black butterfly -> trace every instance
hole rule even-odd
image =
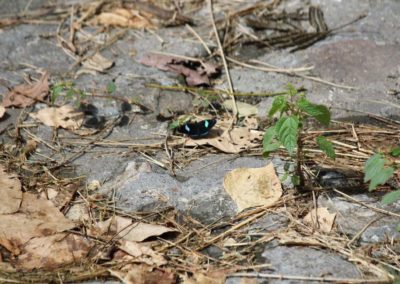
[[[201,138],[207,136],[210,130],[216,123],[216,119],[207,119],[209,120],[204,120],[199,122],[191,123],[187,123],[177,128],[178,132],[185,134],[192,138]]]

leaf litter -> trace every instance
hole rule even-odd
[[[310,245],[334,251],[357,264],[359,269],[370,278],[390,279],[389,275],[362,252],[349,248],[338,233],[333,230],[329,234],[316,230],[314,224],[331,220],[332,216],[314,209],[308,200],[290,191],[280,195],[271,205],[259,204],[250,206],[231,220],[228,226],[225,221],[211,225],[204,225],[171,209],[152,212],[139,212],[128,214],[119,210],[109,198],[78,188],[80,198],[69,194],[57,201],[59,186],[53,187],[55,182],[63,186],[73,181],[59,175],[54,169],[63,168],[64,163],[29,163],[29,155],[16,155],[17,147],[6,146],[1,158],[7,163],[6,184],[18,176],[27,192],[7,192],[8,197],[15,198],[8,214],[0,213],[0,218],[9,218],[8,227],[2,221],[0,263],[12,263],[18,271],[0,271],[0,277],[28,282],[71,282],[113,275],[127,283],[147,282],[174,283],[179,279],[192,283],[223,283],[226,276],[236,271],[258,271],[252,259],[246,257],[256,244],[266,244],[275,238],[282,244]],[[313,8],[308,11],[309,17],[305,17],[304,10],[288,15],[285,11],[268,13],[279,1],[237,8],[237,3],[216,3],[216,7],[221,11],[234,8],[227,21],[219,22],[219,29],[228,31],[227,37],[235,40],[225,42],[226,50],[247,43],[299,48],[312,44],[330,33],[319,9]],[[129,26],[137,28],[140,24],[133,24],[136,16],[147,17],[148,21],[163,20],[165,25],[190,22],[179,13],[172,12],[150,3],[140,2],[134,9],[100,1],[96,1],[87,5],[77,5],[75,15],[69,24],[61,23],[57,37],[64,51],[75,60],[75,65],[87,65],[96,53],[118,39],[119,34],[100,44],[91,45],[74,36],[77,27],[92,20],[92,24],[98,26]],[[361,147],[356,150],[348,144],[355,138],[347,125],[337,123],[336,129],[310,130],[307,135],[312,136],[318,132],[329,133],[333,141],[337,140],[338,159],[332,163],[317,151],[317,147],[306,139],[307,154],[306,159],[311,165],[339,167],[358,171],[373,145],[384,145],[399,140],[392,124],[386,129],[363,126],[355,127]],[[170,139],[174,147],[192,146],[193,158],[215,151],[230,153],[246,153],[260,155],[262,132],[254,129],[254,125],[230,128],[222,123],[209,138],[185,141]],[[174,57],[172,61],[180,64],[166,70],[185,76],[188,84],[209,86],[215,67],[201,62]],[[38,83],[19,85],[7,95],[15,104],[3,100],[3,104],[24,107],[45,99],[48,92],[47,78],[42,78]],[[271,234],[265,232],[261,238],[253,237],[248,224],[271,212],[287,215],[291,221],[290,225]],[[289,19],[288,32],[260,34],[243,35],[243,31],[250,32],[239,25],[238,17],[245,17],[248,25],[260,31],[270,29],[266,24],[273,22],[277,24],[284,19]],[[224,252],[224,259],[211,259],[203,254],[203,249],[211,245],[222,246],[226,243],[241,245],[233,248],[231,253]],[[164,147],[163,143],[149,145],[130,144],[133,150],[145,150],[152,153]],[[88,65],[97,71],[104,72],[112,68],[109,61],[96,60]],[[63,125],[59,120],[69,120],[70,116],[54,118],[47,114],[48,125],[73,129],[77,126]],[[125,238],[125,227],[139,227],[146,233],[136,232],[130,241]],[[297,21],[308,22],[315,31],[311,33],[292,24]],[[11,26],[19,23],[18,19],[0,19],[0,26]],[[298,207],[300,201],[310,213],[311,224]],[[74,208],[78,208],[72,221],[63,216]],[[30,185],[31,171],[40,182],[36,186]],[[103,13],[111,13],[115,20],[100,20]],[[60,17],[70,16],[70,8],[58,11]],[[162,58],[151,66],[166,68]],[[176,164],[185,165],[186,161],[177,155]],[[87,234],[101,224],[99,233]],[[104,141],[94,141],[89,145],[99,145]],[[258,196],[263,195],[257,191],[249,195]],[[50,14],[42,13],[42,19],[46,19]],[[64,267],[75,263],[75,267],[71,269]],[[118,225],[117,216],[124,226]],[[395,260],[384,260],[393,264]],[[243,244],[243,238],[250,241]],[[47,273],[46,269],[55,270]],[[31,152],[35,154],[36,146]],[[198,147],[207,145],[214,147]],[[11,186],[16,189],[21,186]]]

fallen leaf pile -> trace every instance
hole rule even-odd
[[[78,264],[83,261],[90,261],[89,251],[98,252],[97,258],[104,256],[104,252],[99,251],[99,247],[92,239],[82,235],[73,233],[71,230],[79,225],[64,216],[52,201],[55,201],[61,208],[62,203],[55,198],[60,195],[69,201],[72,196],[49,191],[50,198],[38,197],[33,193],[21,191],[21,184],[16,175],[8,173],[0,165],[0,193],[2,197],[0,201],[0,245],[10,253],[10,261],[17,270],[24,271],[30,271],[34,269],[41,269],[48,270],[71,264]],[[147,275],[162,275],[171,281],[175,279],[174,274],[156,268],[167,264],[165,257],[152,249],[150,244],[143,243],[146,239],[159,236],[168,233],[178,233],[175,229],[159,225],[138,222],[134,222],[129,218],[115,216],[107,220],[94,223],[86,232],[95,239],[112,242],[117,250],[110,256],[114,261],[122,264],[119,270],[113,270],[114,274],[122,278],[132,277],[132,271],[141,270]],[[143,265],[138,268],[137,264]]]
[[[37,102],[42,100],[48,95],[49,91],[48,74],[44,73],[38,82],[30,84],[23,84],[16,86],[9,92],[5,96],[2,102],[3,107],[9,107],[13,106],[22,108],[30,106]]]
[[[182,75],[186,78],[186,83],[190,86],[210,86],[210,78],[216,76],[220,72],[217,66],[211,63],[205,63],[201,61],[193,61],[172,56],[154,53],[148,53],[143,56],[139,62],[147,66],[155,67],[161,70],[171,72]]]

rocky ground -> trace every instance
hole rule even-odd
[[[90,124],[89,118],[95,119],[96,127],[104,120],[105,128],[89,128],[90,136],[63,130],[57,131],[40,123],[26,129],[39,140],[37,151],[30,156],[31,162],[49,158],[67,167],[69,176],[84,176],[86,184],[100,183],[97,192],[112,197],[116,208],[124,213],[157,211],[172,207],[183,215],[188,215],[205,226],[224,223],[227,227],[216,228],[211,234],[217,235],[239,222],[237,205],[227,193],[223,185],[224,176],[230,171],[241,167],[259,168],[272,161],[279,176],[283,175],[286,156],[277,155],[265,160],[259,152],[229,154],[202,146],[195,150],[175,148],[180,158],[175,177],[171,173],[164,145],[169,123],[180,114],[191,114],[195,109],[195,96],[187,92],[148,87],[149,83],[161,86],[174,86],[182,82],[181,76],[141,64],[142,59],[150,50],[193,58],[206,58],[208,54],[204,46],[184,24],[153,29],[97,28],[83,25],[76,32],[77,42],[108,40],[116,35],[116,40],[101,48],[100,53],[113,63],[112,67],[100,71],[81,72],[79,57],[71,55],[68,48],[57,35],[68,37],[65,28],[59,33],[60,19],[23,17],[46,6],[79,7],[84,1],[16,1],[0,1],[0,18],[9,18],[16,14],[21,15],[19,24],[0,25],[0,93],[7,94],[7,87],[19,85],[28,74],[38,79],[40,71],[48,71],[52,85],[65,81],[73,81],[76,88],[92,94],[104,94],[108,84],[114,81],[115,89],[111,95],[136,102],[127,105],[120,100],[86,96],[83,100],[97,111],[86,116],[85,123]],[[287,201],[241,227],[231,237],[238,243],[250,243],[265,236],[265,241],[258,242],[245,253],[240,251],[240,246],[225,246],[217,241],[200,251],[204,254],[223,262],[225,257],[234,252],[245,255],[256,268],[230,274],[225,283],[308,283],[314,280],[355,283],[366,283],[367,279],[373,281],[391,282],[383,271],[389,271],[393,275],[399,275],[399,233],[396,229],[399,219],[400,203],[384,207],[380,202],[381,195],[360,190],[343,194],[331,191],[302,194],[298,202]],[[282,1],[278,8],[290,11],[316,4],[323,11],[328,28],[335,28],[365,15],[361,19],[330,34],[306,48],[291,52],[290,48],[269,49],[249,44],[236,44],[226,55],[242,62],[261,61],[282,68],[313,66],[312,70],[299,77],[288,73],[267,72],[229,63],[230,74],[235,92],[273,93],[283,91],[289,82],[296,86],[304,87],[310,100],[328,106],[331,110],[333,119],[352,124],[370,122],[377,118],[398,127],[391,128],[396,132],[400,123],[400,21],[400,2],[395,0],[362,1],[358,0],[338,1],[321,0],[317,1]],[[306,231],[301,218],[316,203],[336,214],[334,229],[329,238],[321,235],[318,244],[312,244],[311,240],[318,230]],[[182,13],[192,19],[191,25],[214,52],[218,50],[206,1],[186,1],[197,8],[191,14],[184,4]],[[34,120],[26,114],[43,108],[47,105],[39,102],[28,108],[7,108],[7,116],[0,120],[1,143],[12,143],[11,129],[20,124],[33,124]],[[214,8],[217,23],[231,12],[253,5],[252,1],[215,1]],[[257,107],[259,120],[264,122],[273,97],[258,97],[251,102]],[[228,89],[225,71],[212,81],[213,88]],[[87,283],[113,283],[109,277],[102,276]],[[298,196],[288,183],[284,188],[284,196]],[[285,241],[282,235],[295,230],[299,236]],[[22,137],[29,138],[28,132],[21,130]],[[347,177],[340,176],[338,187]]]

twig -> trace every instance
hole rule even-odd
[[[400,218],[400,214],[399,214],[382,209],[369,205],[363,202],[359,201],[352,197],[334,188],[333,187],[333,191],[356,203],[368,208],[374,211],[388,215],[398,217]]]
[[[234,90],[229,70],[225,56],[223,48],[221,44],[221,43],[216,25],[213,11],[213,7],[212,0],[208,0],[208,4],[211,18],[214,31],[215,35],[218,45],[220,53],[223,63],[227,78],[230,94],[231,98],[233,102],[233,124],[235,124],[237,119],[238,113],[236,102],[234,95]]]
[[[184,26],[198,39],[205,49],[210,56],[212,53],[208,46],[207,45],[197,32],[189,25],[187,24]]]
[[[382,216],[379,216],[373,219],[369,222],[355,235],[354,236],[347,244],[348,247],[360,237],[371,224],[382,218]]]
[[[386,279],[365,279],[345,278],[323,277],[311,277],[307,276],[289,275],[276,274],[258,273],[234,273],[227,276],[230,277],[243,277],[262,278],[277,279],[284,280],[288,280],[311,281],[325,282],[342,283],[354,283],[354,284],[358,283],[362,284],[363,283],[391,283],[391,281]]]

